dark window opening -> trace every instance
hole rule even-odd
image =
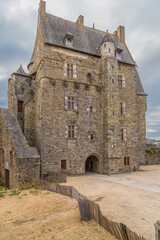
[[[18,112],[23,112],[23,101],[19,101],[18,99]]]
[[[93,107],[91,105],[90,107],[90,113],[94,112],[93,111]]]
[[[121,139],[123,142],[124,138],[124,129],[121,129]]]
[[[113,110],[113,115],[114,117],[115,113]]]
[[[124,164],[125,166],[129,166],[130,164],[130,157],[124,157]]]
[[[66,164],[66,160],[61,160],[61,170],[66,170],[67,168]]]
[[[123,103],[120,103],[120,114],[123,115]]]
[[[75,136],[75,126],[71,125],[69,126],[68,127],[68,137],[69,139],[73,139]]]
[[[94,135],[92,133],[91,135],[91,141],[95,140],[94,139]]]
[[[121,87],[123,87],[123,80],[122,75],[118,75],[118,80],[120,88]]]
[[[73,78],[73,65],[67,64],[67,77]]]
[[[111,52],[111,49],[109,47],[109,52]]]
[[[91,74],[92,73],[88,73],[87,76],[87,83],[91,84],[92,79]]]
[[[106,48],[106,44],[104,44],[104,48]]]
[[[114,84],[114,79],[112,79],[112,84]]]

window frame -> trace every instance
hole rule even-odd
[[[68,125],[68,139],[75,139],[75,125]]]
[[[73,72],[73,64],[71,64],[67,63],[67,70],[66,68],[67,72],[66,70],[67,74],[67,78],[73,78],[74,73]]]
[[[67,99],[67,109],[70,110],[74,110],[75,108],[75,97],[71,96],[68,96]]]
[[[61,171],[66,171],[67,169],[67,160],[65,159],[61,159],[60,164],[62,165],[60,167]],[[63,162],[65,167],[63,169],[63,164],[62,164]]]
[[[86,78],[87,78],[87,82],[88,84],[92,84],[92,74],[89,72],[88,71]]]
[[[125,167],[130,166],[130,157],[125,157],[124,156],[123,161],[124,166],[127,166]]]

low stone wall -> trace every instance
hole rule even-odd
[[[122,240],[145,240],[144,238],[139,236],[134,232],[130,230],[127,226],[121,223],[118,223],[111,221],[104,216],[103,215],[98,204],[90,200],[85,196],[78,192],[74,187],[70,186],[59,185],[58,183],[48,182],[44,180],[41,180],[40,183],[41,187],[44,189],[57,193],[70,197],[76,200],[78,203],[80,215],[80,219],[86,221],[90,220],[91,218],[93,219],[105,229],[117,238],[117,239]],[[156,240],[160,240],[157,237]]]
[[[146,152],[145,156],[145,160],[146,160],[145,164],[149,165],[153,165],[160,164],[160,148],[156,148],[153,150],[157,150],[157,152],[150,153]]]
[[[0,181],[4,182],[7,187],[13,188],[20,184],[36,182],[39,181],[40,175],[40,157],[38,153],[36,148],[29,146],[22,131],[18,122],[13,112],[6,109],[0,109]]]

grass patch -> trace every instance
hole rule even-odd
[[[15,189],[11,192],[10,196],[15,196],[20,194],[21,192],[19,190]]]
[[[20,190],[26,190],[34,188],[34,189],[38,190],[39,188],[39,186],[38,185],[33,183],[34,184],[21,185],[17,188]]]

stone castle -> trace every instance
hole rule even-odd
[[[22,66],[9,78],[8,87],[8,109],[0,109],[0,181],[4,181],[10,187],[23,183],[37,181],[40,177],[49,172],[66,172],[70,174],[83,174],[87,171],[91,171],[106,174],[121,173],[138,169],[140,161],[144,161],[145,153],[145,130],[146,95],[143,89],[137,70],[136,65],[125,43],[125,28],[121,26],[112,34],[84,26],[84,17],[80,16],[75,23],[46,13],[46,5],[45,1],[40,1],[37,32],[34,50],[31,60],[28,66],[29,74],[25,73]]]

